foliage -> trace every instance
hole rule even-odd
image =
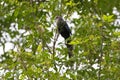
[[[81,80],[120,80],[120,56],[120,20],[118,19],[120,16],[120,0],[0,0],[0,50],[0,71],[1,71],[0,75],[0,79],[6,80],[10,79],[11,80],[17,79],[24,80]],[[72,41],[68,44],[72,44],[74,47],[73,51],[74,55],[71,59],[68,60],[67,49],[63,41],[59,38],[57,34],[55,22],[55,17],[58,15],[62,15],[69,24],[74,34],[71,37]],[[77,17],[74,16],[76,12]],[[8,51],[7,48],[11,48]]]

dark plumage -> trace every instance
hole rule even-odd
[[[66,21],[63,20],[62,17],[58,16],[57,18],[56,16],[57,21],[58,31],[61,35],[63,37],[66,39],[70,37],[71,33],[70,27],[69,29],[67,22],[66,24]]]
[[[62,17],[58,16],[56,17],[57,23],[58,31],[65,40],[67,40],[67,44],[66,45],[68,49],[69,58],[70,57],[71,57],[74,55],[72,54],[73,46],[68,43],[71,41],[70,38],[71,34],[72,36],[71,31],[67,23],[66,24],[66,20],[65,22]]]

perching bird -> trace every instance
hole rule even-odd
[[[68,49],[69,58],[71,58],[73,56],[72,49],[73,51],[73,46],[68,43],[72,40],[70,40],[70,36],[72,35],[71,31],[67,23],[66,24],[66,20],[65,22],[61,16],[57,16],[56,18],[57,22],[58,31],[61,35],[67,42],[66,45]]]

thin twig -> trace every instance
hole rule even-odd
[[[17,51],[19,54],[19,59],[22,66],[25,71],[27,71],[27,67],[25,63],[24,62],[23,58],[21,56],[23,52],[19,49],[21,49],[19,44],[18,43],[18,47]],[[30,77],[26,74],[28,78],[28,80],[30,80]]]
[[[54,38],[53,47],[53,58],[55,55],[55,47],[57,40],[59,36],[58,32],[56,31],[58,30],[56,30]]]
[[[100,31],[101,39],[100,52],[100,56],[98,61],[99,63],[99,71],[98,76],[98,80],[101,80],[101,64],[103,53],[103,27],[100,27]]]
[[[51,53],[49,54],[53,54],[51,50],[47,44],[46,43],[46,47],[47,47],[49,52]]]
[[[99,67],[98,76],[98,80],[101,80],[101,73],[102,69],[101,68],[102,64],[100,63],[102,63],[103,51],[103,40],[104,42],[103,37],[103,26],[100,26],[100,34],[101,38],[100,45],[100,54],[98,60]],[[101,8],[100,10],[94,2],[92,5],[93,7],[94,5],[94,13],[99,15],[99,16],[102,20],[102,13]],[[104,23],[104,22],[103,21],[103,23]]]
[[[53,61],[55,57],[55,47],[57,40],[59,36],[58,31],[56,30],[54,38],[53,47]],[[54,60],[54,62],[55,69],[57,72],[57,68],[55,62]]]

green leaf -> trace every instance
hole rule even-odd
[[[109,23],[109,22],[113,22],[114,21],[114,17],[113,19],[114,15],[103,15],[102,19],[105,21]]]
[[[6,79],[11,78],[12,74],[12,72],[7,72],[5,76]]]

